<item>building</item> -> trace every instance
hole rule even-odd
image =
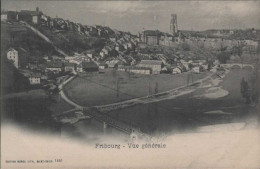
[[[18,21],[18,12],[14,11],[2,11],[1,14],[1,21],[10,21],[15,22],[13,21]]]
[[[13,62],[14,65],[18,70],[19,66],[19,61],[18,50],[14,49],[15,48],[10,48],[7,52],[7,59]]]
[[[124,46],[120,44],[118,44],[117,46],[116,44],[115,50],[119,52],[120,51],[124,51]]]
[[[29,81],[31,85],[34,85],[42,83],[41,82],[41,75],[39,74],[31,74],[29,77]]]
[[[163,62],[160,60],[141,60],[141,62],[136,66],[138,67],[151,68],[152,70],[152,74],[160,74],[161,71],[163,66]]]
[[[105,49],[101,49],[103,50],[99,52],[101,53],[99,53],[102,59],[106,57],[108,55],[108,51]]]
[[[99,69],[104,69],[108,68],[108,65],[106,63],[102,63],[99,65]]]
[[[16,68],[22,68],[26,67],[26,66],[28,63],[28,52],[24,49],[20,47],[18,48],[10,48],[7,52],[7,59],[11,61],[12,61],[12,62]]]
[[[98,31],[95,27],[91,26],[89,32],[90,35],[93,36],[97,36],[98,35]]]
[[[182,73],[182,69],[178,66],[179,67],[175,67],[172,71],[172,74],[178,74]]]
[[[41,22],[41,18],[42,12],[40,12],[38,7],[37,6],[36,11],[22,10],[18,13],[18,20],[21,20],[29,23],[40,24]]]
[[[172,35],[173,35],[177,34],[178,30],[177,23],[177,15],[175,14],[171,14],[170,30],[170,31]]]
[[[128,42],[127,45],[128,48],[132,49],[133,47],[132,43],[130,42]]]
[[[118,64],[119,60],[112,60],[110,61],[106,61],[106,63],[108,66],[108,68],[117,68],[118,66]]]
[[[116,42],[117,40],[117,39],[116,35],[110,35],[109,40],[110,38],[110,41]]]
[[[7,21],[8,16],[7,12],[3,11],[2,13],[1,11],[1,21]]]
[[[82,62],[82,63],[78,65],[77,70],[79,72],[97,72],[99,71],[99,67],[98,66],[95,62],[91,61],[89,62]]]
[[[192,71],[196,73],[200,73],[202,71],[202,67],[200,66],[196,66],[192,68]]]
[[[73,72],[75,69],[76,64],[74,63],[65,62],[64,65],[64,71],[67,72]]]
[[[96,54],[95,50],[88,50],[86,53],[89,58],[94,58],[92,57]]]
[[[130,66],[126,66],[120,65],[117,70],[119,71],[128,72],[140,74],[150,74],[152,73],[152,69],[151,68],[143,67]]]
[[[152,69],[147,67],[131,67],[129,70],[129,72],[140,74],[151,74],[152,73]]]
[[[62,62],[47,62],[46,67],[46,71],[51,71],[55,73],[58,73],[62,71],[63,70],[63,66]]]
[[[159,45],[159,41],[161,37],[162,33],[160,31],[156,30],[144,30],[140,36],[141,36],[141,41],[149,45]]]

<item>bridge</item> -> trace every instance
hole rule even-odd
[[[128,135],[130,135],[134,132],[138,137],[142,138],[146,137],[147,138],[152,138],[149,135],[142,132],[141,132],[140,128],[137,127],[132,124],[127,124],[127,123],[114,118],[105,113],[100,112],[97,108],[93,107],[89,108],[83,108],[83,112],[84,116],[92,118],[102,123],[103,123],[103,128],[106,129],[110,127],[112,127]]]
[[[252,68],[253,71],[255,69],[253,64],[248,64],[244,63],[246,64],[238,63],[229,63],[227,64],[220,64],[221,67],[227,68],[231,68],[237,66],[241,68],[241,69],[244,68],[248,67]]]
[[[82,109],[76,108],[72,109],[62,113],[58,115],[53,116],[56,121],[61,122],[61,124],[74,124],[80,121],[80,120],[84,120],[88,119],[90,120],[94,119],[102,124],[103,126],[104,131],[109,128],[111,127],[116,129],[126,134],[131,136],[131,134],[136,133],[134,134],[140,138],[151,138],[149,135],[142,132],[140,130],[138,127],[119,120],[112,117],[107,114],[100,111],[95,107],[89,107],[85,108],[80,108]]]

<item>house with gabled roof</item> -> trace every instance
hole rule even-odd
[[[63,66],[62,62],[54,61],[50,62],[47,62],[46,65],[46,71],[51,71],[55,73],[58,73],[62,71],[63,70]]]
[[[65,62],[64,65],[64,71],[67,72],[73,72],[75,70],[76,64],[74,63]]]
[[[152,74],[160,74],[161,71],[163,66],[163,62],[160,60],[141,60],[139,64],[137,64],[137,67],[142,67],[151,68],[152,70]]]
[[[83,61],[85,62],[83,62],[77,66],[77,71],[80,72],[98,72],[99,70],[99,69],[98,65],[94,62],[93,61],[87,62]]]
[[[36,85],[41,83],[41,74],[39,73],[33,73],[35,74],[31,74],[29,77],[29,81],[31,85]]]
[[[25,67],[27,63],[28,56],[28,52],[24,49],[20,47],[12,47],[14,48],[9,48],[7,52],[7,59],[11,61],[17,69],[21,67]]]
[[[7,52],[7,59],[11,61],[12,61],[12,62],[17,69],[18,69],[19,65],[19,61],[18,50],[14,49],[15,48],[10,48]]]

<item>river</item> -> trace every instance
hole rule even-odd
[[[219,83],[215,81],[203,84],[203,85],[193,92],[174,99],[170,99],[146,104],[142,104],[131,107],[110,112],[109,113],[112,117],[125,122],[141,129],[140,130],[153,136],[169,135],[169,134],[193,132],[200,132],[200,127],[210,125],[212,126],[220,124],[235,123],[246,123],[247,119],[253,117],[256,113],[256,108],[252,105],[245,104],[245,99],[241,97],[240,88],[240,83],[243,76],[246,80],[250,81],[252,73],[252,69],[231,69],[227,75]],[[63,133],[87,139],[98,140],[100,135],[104,136],[102,126],[87,120],[76,123],[74,126],[63,128]],[[111,131],[106,135],[113,135],[118,132],[113,131],[112,133]]]

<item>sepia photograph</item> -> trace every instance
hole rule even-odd
[[[163,168],[200,169],[204,168],[217,169],[260,169],[260,97],[260,1],[161,1],[157,0],[131,1],[119,1],[29,0],[1,0],[1,169],[60,168],[64,169],[81,168]]]

